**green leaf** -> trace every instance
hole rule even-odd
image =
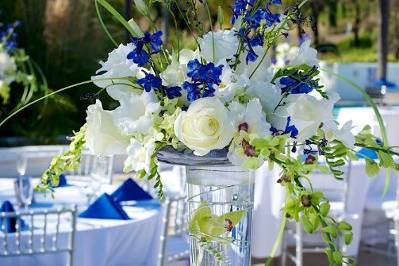
[[[329,225],[327,226],[322,229],[325,233],[329,233],[333,238],[337,238],[337,228],[336,230],[335,226],[331,225]]]
[[[353,237],[353,233],[348,233],[344,234],[344,241],[345,245],[347,245],[351,244]]]
[[[218,23],[220,26],[220,30],[224,29],[223,28],[224,22],[224,15],[222,7],[219,4],[218,9]]]
[[[344,231],[348,231],[352,230],[352,226],[348,223],[344,221],[340,221],[342,222],[339,222],[338,227],[339,230]]]
[[[371,177],[371,176],[375,176],[379,173],[380,169],[380,168],[377,163],[372,160],[368,158],[365,158],[366,162],[366,168],[365,166],[366,173],[367,175]]]
[[[308,217],[305,215],[304,214],[301,218],[301,220],[304,230],[308,233],[312,234],[314,232],[313,227],[313,226],[310,221]]]
[[[342,255],[340,251],[334,251],[332,254],[333,260],[335,263],[340,265],[342,262]]]
[[[385,168],[394,168],[395,164],[394,160],[392,156],[384,152],[380,151],[378,152],[378,156],[380,160],[380,165],[384,167]]]
[[[320,204],[320,212],[322,216],[326,217],[328,215],[330,208],[330,204],[327,202],[323,202],[325,203]]]

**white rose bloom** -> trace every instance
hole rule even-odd
[[[122,135],[121,131],[116,126],[113,121],[112,116],[112,111],[103,110],[101,102],[98,99],[95,104],[89,106],[87,110],[87,116],[86,120],[87,124],[87,127],[85,135],[86,145],[90,152],[97,155],[102,156],[107,156],[117,154],[126,154],[126,148],[129,144],[129,139]]]
[[[309,39],[303,43],[302,44],[299,49],[291,58],[292,58],[289,63],[289,65],[296,66],[304,64],[311,66],[318,66],[319,62],[318,58],[317,57],[317,50],[311,47],[310,46],[311,43]]]
[[[109,53],[108,58],[106,62],[100,61],[102,67],[96,71],[97,75],[91,77],[94,83],[99,87],[103,88],[107,88],[107,92],[113,99],[119,100],[119,94],[115,95],[114,90],[120,89],[119,91],[123,90],[126,91],[131,89],[130,82],[126,80],[122,79],[108,80],[100,80],[98,79],[116,78],[135,77],[139,73],[140,67],[131,60],[127,59],[127,55],[134,50],[134,45],[130,43],[126,45],[121,44],[116,49]],[[116,83],[115,86],[111,84]]]
[[[154,113],[158,112],[161,106],[152,92],[149,93],[144,91],[140,94],[132,92],[126,99],[120,101],[120,106],[112,111],[112,116],[116,125],[117,125],[124,134],[129,135],[136,133],[148,133],[153,126],[153,117]]]
[[[13,75],[14,73],[17,69],[14,58],[11,57],[11,56],[4,52],[1,52],[0,55],[0,80],[2,80],[8,85],[15,80],[15,76]]]
[[[210,97],[208,98],[202,98],[194,101],[186,112],[181,112],[175,121],[174,128],[175,134],[178,139],[189,148],[194,151],[194,155],[203,156],[207,154],[212,150],[225,148],[231,141],[235,130],[228,110],[218,98],[214,97]]]
[[[290,117],[291,115],[292,123],[299,131],[298,138],[297,136],[298,141],[303,141],[311,137],[316,133],[319,127],[323,122],[324,128],[330,128],[334,123],[333,115],[332,111],[333,105],[332,103],[326,100],[319,100],[312,96],[306,94],[302,94],[299,96],[294,96],[298,98],[286,108],[287,112]]]
[[[172,63],[168,65],[166,69],[160,74],[160,76],[162,80],[162,84],[165,86],[171,87],[176,86],[180,86],[183,84],[187,77],[187,63],[197,57],[197,54],[193,51],[187,49],[183,49],[182,51],[181,49],[179,56],[179,60],[175,59],[172,59]]]
[[[225,31],[210,32],[206,34],[201,38],[199,38],[200,54],[204,58],[209,62],[218,63],[225,63],[226,59],[232,58],[237,51],[239,45],[239,41],[233,30],[223,30]]]
[[[229,107],[230,111],[234,117],[234,125],[237,132],[240,126],[240,125],[247,124],[243,127],[247,127],[247,132],[251,134],[255,134],[261,137],[265,137],[270,134],[270,125],[267,121],[262,109],[259,99],[255,98],[248,102],[247,107],[237,102],[233,102]]]
[[[139,171],[144,169],[148,175],[150,172],[151,158],[155,150],[155,140],[151,139],[147,141],[143,144],[136,140],[137,139],[131,138],[130,144],[127,148],[127,154],[128,156],[124,164],[124,172]]]

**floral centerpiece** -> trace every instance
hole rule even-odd
[[[23,106],[31,100],[34,93],[40,89],[43,89],[38,83],[35,73],[39,71],[36,65],[33,64],[23,49],[19,48],[18,49],[16,28],[21,24],[18,22],[7,24],[0,23],[0,97],[2,100],[3,104],[8,104],[10,96],[10,90],[12,83],[18,84],[24,88],[18,101],[16,108]]]
[[[58,177],[64,170],[76,167],[79,163],[81,150],[85,147],[98,156],[126,154],[125,172],[136,172],[138,177],[153,180],[159,196],[163,197],[163,188],[158,169],[159,164],[157,155],[166,149],[198,157],[205,157],[215,151],[225,151],[228,162],[242,169],[255,170],[268,161],[269,166],[278,165],[282,168],[279,183],[287,189],[287,201],[282,207],[283,217],[301,222],[305,231],[311,233],[320,231],[327,245],[326,252],[331,265],[352,264],[353,258],[342,255],[336,243],[341,236],[348,245],[352,240],[351,226],[343,221],[337,221],[329,215],[329,202],[322,192],[314,191],[303,184],[315,169],[326,168],[335,178],[342,179],[343,167],[351,160],[357,160],[355,154],[358,147],[366,147],[376,152],[378,160],[366,159],[366,170],[371,175],[376,174],[380,167],[396,169],[398,165],[394,163],[392,150],[388,147],[386,137],[383,143],[377,142],[367,126],[360,134],[355,136],[351,133],[352,123],[340,125],[334,120],[333,107],[340,97],[334,91],[326,91],[319,77],[320,71],[316,50],[310,46],[310,40],[304,41],[300,48],[284,55],[284,60],[276,60],[273,46],[287,35],[298,8],[283,8],[280,0],[236,0],[232,5],[231,25],[225,21],[220,7],[217,21],[213,21],[207,0],[181,2],[170,0],[165,4],[174,19],[177,14],[184,19],[196,42],[196,49],[182,49],[180,40],[171,48],[162,41],[163,33],[156,30],[150,7],[158,1],[135,0],[135,7],[150,22],[150,29],[143,32],[133,20],[127,21],[111,6],[104,0],[96,0],[96,6],[100,5],[113,14],[132,35],[131,43],[117,45],[92,78],[93,82],[120,104],[114,110],[105,110],[100,99],[88,107],[86,123],[75,135],[68,151],[54,159],[49,169],[44,173],[40,190],[51,189],[58,181]],[[201,241],[201,245],[212,251],[213,246],[208,244],[215,241],[222,245],[234,241],[234,237],[220,238],[226,231],[231,232],[246,213],[239,210],[217,216],[212,214],[205,201],[197,212],[193,212],[190,219],[190,234],[197,235]],[[199,18],[200,9],[204,10],[210,20],[203,24]],[[216,251],[214,255],[220,259],[220,254]]]

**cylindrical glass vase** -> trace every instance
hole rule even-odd
[[[189,225],[193,224],[196,215],[203,213],[205,221],[201,220],[197,222],[201,228],[197,231],[195,230],[189,230],[190,235],[191,261],[191,265],[214,266],[224,265],[241,266],[250,265],[250,249],[251,223],[254,191],[252,173],[241,168],[230,165],[218,165],[216,166],[186,166],[186,172],[188,195]],[[217,227],[216,231],[213,227]],[[215,225],[213,220],[216,220]]]
[[[249,266],[251,258],[250,244],[251,240],[251,226],[254,192],[254,176],[252,172],[230,164],[227,159],[225,150],[213,151],[206,156],[198,157],[189,152],[177,152],[170,148],[159,151],[158,157],[159,161],[186,166],[187,197],[188,209],[188,231],[190,235],[190,255],[191,265],[200,266]]]

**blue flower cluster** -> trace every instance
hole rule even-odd
[[[314,89],[306,83],[288,76],[286,77],[282,77],[279,82],[282,87],[282,93],[299,94],[305,94],[309,93]]]
[[[11,24],[4,24],[0,23],[0,41],[5,44],[5,49],[9,51],[10,50],[15,49],[17,46],[17,33],[16,35],[15,28],[16,28],[21,24],[19,23],[21,22],[17,21]]]
[[[292,138],[296,138],[298,136],[299,132],[295,125],[290,125],[291,121],[291,117],[289,116],[288,115],[286,124],[285,129],[278,129],[272,126],[270,129],[273,135],[281,135],[290,134],[291,139]]]
[[[162,84],[162,80],[159,77],[147,72],[143,71],[145,73],[145,77],[137,80],[137,84],[138,84],[143,87],[146,92],[150,92],[152,90],[157,90],[161,89]]]
[[[133,37],[132,42],[136,48],[126,56],[139,66],[142,67],[149,62],[150,56],[151,54],[155,54],[160,52],[163,43],[161,38],[163,33],[159,31],[152,34],[146,31],[143,37]]]
[[[143,87],[146,92],[150,92],[152,90],[157,91],[161,91],[170,99],[174,99],[174,98],[182,96],[181,92],[181,88],[177,86],[173,87],[166,87],[166,88],[162,86],[162,82],[161,78],[157,76],[147,72],[143,71],[145,73],[145,77],[137,80],[137,84]]]
[[[241,16],[243,17],[243,26],[238,30],[237,36],[243,41],[247,54],[246,59],[247,65],[249,61],[254,62],[258,57],[253,48],[259,46],[263,46],[264,42],[264,38],[265,30],[275,24],[280,22],[280,14],[276,13],[272,13],[269,8],[269,4],[276,5],[281,5],[281,0],[273,0],[263,8],[259,8],[254,11],[253,8],[255,1],[253,0],[236,0],[233,6],[232,24]]]
[[[308,70],[297,70],[293,72],[286,76],[281,77],[278,82],[282,92],[282,94],[307,94],[316,89],[323,88],[319,83],[319,79],[314,77],[319,71],[316,65]]]
[[[223,65],[216,66],[212,63],[205,64],[201,64],[198,59],[188,61],[188,71],[187,76],[191,78],[192,82],[185,81],[183,85],[183,89],[187,91],[187,99],[191,102],[196,100],[202,97],[210,97],[214,96],[215,88],[214,90],[214,85],[220,85],[221,81],[220,78],[223,69]]]

